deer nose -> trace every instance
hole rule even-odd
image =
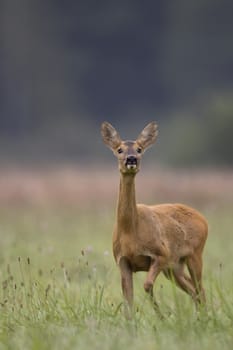
[[[126,161],[126,165],[137,165],[137,158],[135,156],[131,155],[129,156],[127,156]]]

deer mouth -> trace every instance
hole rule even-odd
[[[137,167],[137,165],[135,164],[126,164],[127,169],[132,170],[132,169],[136,169]]]
[[[137,158],[133,156],[128,156],[130,157],[127,157],[125,164],[125,165],[127,169],[127,170],[132,171],[136,171],[137,169],[138,163],[137,165],[138,161],[137,163]]]

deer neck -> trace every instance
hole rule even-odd
[[[120,182],[119,195],[117,209],[117,219],[118,231],[128,234],[134,232],[136,228],[137,222],[137,210],[136,206],[135,185],[135,176],[130,174],[121,174]]]

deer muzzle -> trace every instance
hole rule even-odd
[[[128,170],[129,169],[136,169],[137,167],[137,158],[134,156],[131,155],[127,157],[126,160],[125,164]]]

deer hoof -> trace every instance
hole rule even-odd
[[[147,293],[151,292],[151,291],[153,288],[153,283],[149,281],[146,281],[144,284],[144,289]]]

